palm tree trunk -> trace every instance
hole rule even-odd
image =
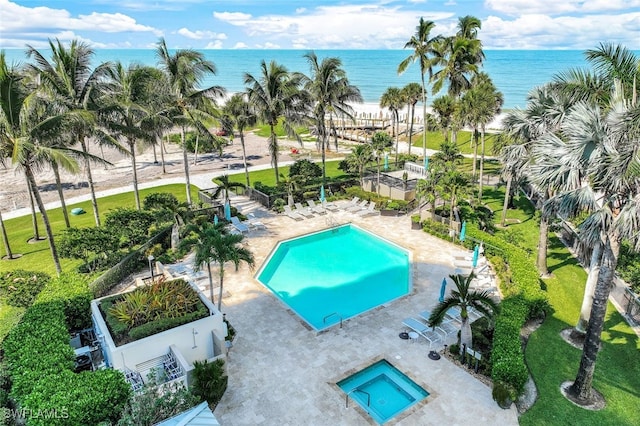
[[[399,115],[397,110],[396,109],[395,116],[395,128],[396,126],[395,133],[396,144],[395,149],[395,164],[397,168],[398,166],[398,159],[399,139]]]
[[[473,128],[472,136],[472,140],[474,147],[473,157],[472,172],[472,177],[474,183],[476,179],[477,164],[478,146],[478,133],[476,127]]]
[[[549,273],[547,265],[547,256],[548,238],[549,218],[542,214],[540,221],[539,230],[539,237],[537,259],[537,266],[540,276],[544,277],[548,277]]]
[[[198,156],[199,140],[199,134],[196,134],[195,152],[194,159],[194,163],[192,164],[196,165],[197,163]]]
[[[217,305],[218,311],[222,312],[221,311],[221,303],[223,295],[223,290],[224,270],[224,263],[220,261],[219,265],[219,269],[220,285],[219,289],[218,306]]]
[[[415,104],[411,105],[411,110],[410,114],[411,114],[410,120],[409,133],[409,139],[408,154],[411,155],[412,139],[413,130],[414,122]]]
[[[185,173],[186,195],[187,203],[190,207],[192,203],[191,197],[190,186],[190,176],[189,171],[188,156],[186,144],[186,131],[185,126],[182,126],[181,131],[181,141],[182,145],[183,159]]]
[[[154,160],[154,164],[156,164],[158,163],[157,158],[156,143],[152,143],[152,147]]]
[[[34,190],[32,187],[30,182],[27,176],[27,184],[30,203],[32,220],[32,225],[34,232],[34,236],[33,238],[36,242],[40,240],[39,230],[37,218],[37,213],[35,209],[34,199],[32,194]]]
[[[483,124],[481,127],[481,151],[480,156],[479,179],[479,188],[478,199],[479,203],[482,203],[483,189],[484,162],[485,154],[485,128]]]
[[[377,186],[376,190],[378,195],[380,194],[380,158],[378,154],[377,159]]]
[[[70,222],[67,210],[62,187],[61,182],[59,171],[59,167],[56,162],[52,162],[51,164],[54,174],[56,186],[61,204],[61,207],[66,227],[70,229]]]
[[[278,149],[277,136],[275,133],[275,126],[271,122],[270,128],[269,151],[271,155],[271,163],[274,168],[276,180],[276,186],[279,182],[278,159]]]
[[[246,183],[247,188],[251,187],[250,186],[250,178],[248,170],[248,165],[247,161],[246,150],[243,131],[240,131],[240,137],[243,156],[243,161],[245,173]]]
[[[6,256],[7,259],[13,259],[13,253],[12,253],[8,237],[4,224],[1,213],[0,211],[0,230],[2,234],[4,246],[5,246]]]
[[[576,332],[582,335],[586,333],[592,306],[595,289],[598,280],[603,251],[602,248],[602,243],[599,243],[594,246],[590,261],[590,268],[585,287],[580,316],[575,328]]]
[[[139,192],[138,188],[137,169],[136,161],[135,146],[135,141],[129,143],[131,155],[133,178],[134,196],[137,210],[141,211],[141,206]]]
[[[90,161],[87,156],[85,159],[85,168],[87,176],[87,180],[89,185],[94,216],[96,226],[101,226],[97,201],[94,184],[91,171],[91,166]],[[80,136],[80,142],[82,150],[85,154],[89,154],[84,136]]]
[[[501,227],[505,227],[507,208],[508,208],[509,200],[513,178],[511,174],[510,174],[507,180],[507,184],[506,189],[503,205],[501,223]]]
[[[213,285],[213,280],[212,273],[211,269],[210,262],[207,262],[208,276],[209,280],[210,298],[212,303],[214,302]]]
[[[608,299],[610,294],[616,268],[620,246],[616,235],[610,235],[605,245],[603,254],[601,267],[594,294],[590,317],[586,333],[580,365],[575,381],[568,390],[568,394],[577,401],[583,403],[589,403],[592,399],[592,384],[596,361],[600,345],[600,339],[604,324]]]
[[[462,317],[462,321],[460,333],[460,353],[462,356],[464,344],[468,348],[472,348],[472,333],[471,328],[468,317]]]
[[[46,209],[41,197],[31,168],[27,166],[24,169],[35,199],[41,214],[45,229],[49,242],[51,252],[57,274],[60,275],[62,271],[59,258],[55,244],[52,231]]]
[[[160,138],[160,149],[162,168],[162,173],[165,174],[166,174],[166,167],[164,155],[165,148],[164,141],[164,140],[161,136]],[[167,133],[167,137],[168,139],[168,135]]]
[[[426,158],[427,135],[426,102],[426,93],[425,84],[424,73],[421,73],[422,88],[422,92],[423,114],[422,116],[423,120],[423,159]]]

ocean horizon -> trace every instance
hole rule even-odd
[[[532,89],[549,81],[558,73],[574,68],[584,68],[588,65],[584,58],[584,50],[486,50],[484,64],[482,70],[489,74],[497,88],[503,93],[504,101],[503,110],[525,107],[528,94]],[[411,82],[420,82],[420,72],[418,63],[411,64],[404,74],[398,76],[397,71],[398,64],[411,54],[411,50],[313,50],[320,59],[327,57],[337,57],[341,59],[344,68],[351,83],[359,88],[366,104],[378,104],[382,94],[389,87],[402,87]],[[215,85],[222,86],[230,93],[244,91],[244,74],[249,73],[257,77],[260,73],[260,64],[262,60],[269,62],[273,60],[287,67],[289,71],[309,73],[309,66],[303,55],[311,50],[199,50],[216,65],[217,74],[205,81],[206,86]],[[120,61],[124,64],[137,63],[148,65],[157,65],[154,49],[95,49],[94,65],[108,61]],[[29,62],[24,49],[5,49],[8,64]],[[428,105],[435,97],[445,94],[443,89],[439,94],[428,93]],[[41,49],[46,58],[50,56],[48,49]]]

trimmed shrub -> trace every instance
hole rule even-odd
[[[184,324],[189,323],[208,316],[208,312],[202,305],[202,308],[195,312],[190,313],[178,318],[166,318],[153,321],[147,323],[131,329],[128,333],[131,341],[138,340]]]
[[[211,405],[215,406],[221,399],[227,387],[228,379],[224,371],[224,360],[218,359],[211,363],[197,361],[194,362],[192,393],[205,400]]]
[[[50,276],[45,273],[21,270],[14,270],[3,273],[0,277],[0,296],[4,297],[9,305],[13,306],[26,308],[30,306],[35,298],[42,289],[50,280]]]
[[[111,230],[112,232],[120,237],[120,243],[121,247],[132,247],[136,245],[144,243],[149,237],[149,229],[155,221],[155,217],[153,213],[144,210],[140,211],[132,208],[118,208],[107,213],[105,220],[105,227]]]
[[[36,412],[52,413],[56,414],[55,425],[85,425],[116,421],[131,393],[131,388],[119,371],[107,370],[77,374],[73,372],[75,355],[69,343],[68,329],[88,325],[90,292],[85,281],[80,276],[64,275],[50,281],[23,316],[19,324],[8,334],[3,342],[4,358],[12,383],[10,394],[19,408]],[[50,425],[53,420],[42,417],[28,419],[28,425]]]
[[[301,159],[296,161],[290,166],[289,173],[289,177],[300,176],[303,181],[311,181],[322,176],[322,168],[316,163],[312,162],[307,159]]]

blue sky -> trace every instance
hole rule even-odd
[[[452,34],[459,16],[474,15],[482,19],[483,27],[480,36],[486,49],[580,49],[591,48],[604,41],[623,44],[634,50],[640,49],[640,0],[412,0],[406,1],[336,0],[303,1],[287,0],[0,0],[0,48],[24,48],[27,43],[35,47],[44,47],[50,37],[66,41],[76,38],[87,42],[97,48],[151,48],[161,36],[165,38],[170,48],[225,49],[401,49],[413,32],[420,16],[436,22],[435,34]]]

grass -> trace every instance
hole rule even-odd
[[[473,154],[473,147],[471,143],[472,133],[468,131],[459,131],[457,134],[457,145],[462,154]],[[439,150],[441,145],[444,141],[444,136],[442,132],[438,131],[431,131],[427,133],[427,149]],[[485,155],[492,155],[493,145],[496,135],[487,133],[485,136]],[[422,133],[412,136],[412,146],[416,148],[422,148]],[[421,155],[422,151],[418,150],[417,152],[412,150],[412,152]],[[480,151],[480,140],[479,143],[479,147],[478,151]]]
[[[17,269],[44,272],[52,276],[56,274],[49,248],[48,241],[44,240],[32,244],[27,242],[33,235],[33,230],[31,222],[31,215],[4,220],[13,254],[21,253],[22,257],[12,260],[0,259],[0,273]],[[107,212],[118,207],[135,207],[133,192],[128,192],[98,199],[101,218],[103,221]],[[20,318],[25,310],[21,308],[17,308],[7,305],[0,297],[0,342]],[[73,227],[86,227],[95,225],[90,201],[66,205],[69,211],[77,206],[82,208],[88,213],[78,216],[70,215],[70,222]],[[182,183],[140,190],[141,199],[153,192],[169,192],[173,194],[181,201],[186,201],[185,187]],[[61,208],[47,210],[54,234],[60,232],[65,226]],[[81,260],[60,259],[63,271],[72,271],[80,265]],[[46,235],[40,216],[38,215],[40,233],[41,237]],[[191,186],[192,200],[197,200],[197,187]]]
[[[276,184],[275,173],[273,169],[267,169],[263,170],[258,170],[249,172],[251,185],[254,186],[256,182],[260,182],[266,186],[275,186]],[[326,175],[330,178],[336,178],[345,176],[344,172],[338,168],[340,161],[326,161]],[[233,175],[229,175],[229,180],[232,182],[246,183],[245,177],[244,173],[238,173]],[[279,166],[278,169],[280,174],[288,177],[290,166]]]
[[[530,337],[525,352],[525,358],[538,390],[538,399],[531,409],[520,417],[520,424],[527,426],[568,424],[573,425],[625,425],[640,424],[640,368],[640,340],[613,306],[609,304],[602,340],[602,348],[598,356],[593,383],[593,387],[603,394],[607,402],[606,409],[594,412],[576,406],[563,397],[559,390],[562,382],[574,380],[580,363],[581,351],[567,344],[559,335],[562,330],[575,325],[578,319],[587,274],[557,237],[551,235],[548,253],[548,266],[554,277],[545,280],[546,289],[553,311]],[[507,218],[515,222],[497,233],[516,233],[521,239],[521,245],[532,254],[530,261],[534,262],[538,235],[538,225],[534,216],[535,210],[523,196],[515,199],[517,209],[509,210]],[[499,216],[502,204],[503,190],[491,190],[485,192],[485,201]]]

